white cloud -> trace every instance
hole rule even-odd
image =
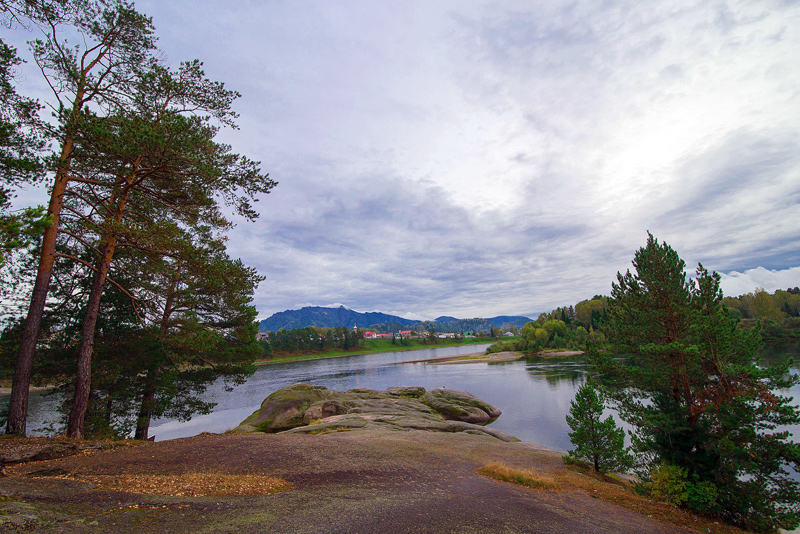
[[[171,62],[200,57],[208,74],[240,92],[241,131],[224,131],[221,138],[262,165],[280,185],[258,205],[263,217],[255,224],[241,223],[230,235],[229,250],[266,276],[255,299],[261,316],[310,303],[341,302],[356,310],[401,310],[406,317],[530,315],[608,292],[616,272],[625,270],[649,231],[675,248],[691,267],[698,262],[725,274],[725,294],[773,287],[772,278],[751,278],[770,272],[780,281],[800,267],[800,153],[800,109],[795,92],[800,83],[800,5],[778,1],[576,2],[304,2],[234,3],[140,0],[136,7],[153,16],[160,44]],[[36,71],[28,69],[26,83],[36,82]]]
[[[753,268],[742,272],[732,271],[728,273],[721,273],[721,287],[726,296],[737,296],[754,292],[757,288],[761,288],[771,293],[778,289],[786,289],[800,286],[800,266],[782,270],[769,270],[762,267]]]

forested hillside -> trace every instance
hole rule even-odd
[[[433,321],[422,321],[407,319],[397,316],[376,312],[360,313],[341,306],[337,308],[315,307],[304,307],[299,310],[288,310],[276,313],[259,323],[260,332],[276,332],[282,329],[289,330],[315,326],[321,328],[357,327],[361,329],[371,329],[384,333],[396,333],[402,330],[412,329],[425,331],[434,330],[438,332],[490,332],[492,328],[510,329],[512,327],[520,328],[532,320],[528,317],[518,316],[499,316],[491,318],[458,319],[450,316],[442,316]]]
[[[263,332],[276,332],[282,329],[287,330],[302,328],[309,326],[337,328],[342,327],[349,327],[368,328],[375,324],[382,323],[392,323],[407,327],[419,323],[417,321],[377,312],[359,313],[341,306],[337,308],[315,307],[304,307],[299,310],[288,310],[276,313],[270,317],[260,322],[259,330]]]

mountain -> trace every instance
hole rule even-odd
[[[494,324],[498,327],[502,328],[504,324],[507,324],[521,328],[527,323],[532,321],[532,319],[524,316],[498,316],[491,318],[487,318],[487,322],[488,321]]]
[[[259,323],[259,328],[261,332],[267,331],[276,332],[282,329],[289,330],[308,326],[327,327],[351,327],[355,326],[366,329],[375,324],[386,323],[393,323],[405,326],[411,326],[420,322],[387,314],[375,312],[359,313],[341,306],[337,308],[313,307],[304,307],[299,310],[288,310],[276,313]]]
[[[442,316],[433,321],[418,321],[378,312],[360,313],[341,306],[337,308],[313,307],[305,307],[299,310],[288,310],[276,313],[261,322],[258,329],[262,332],[268,331],[276,332],[282,329],[288,330],[302,328],[307,326],[328,327],[369,328],[375,325],[380,325],[382,331],[396,332],[405,328],[410,328],[422,322],[425,331],[432,328],[439,332],[487,331],[493,326],[499,328],[510,325],[520,328],[532,319],[522,316],[501,316],[485,319],[459,319],[449,316]]]

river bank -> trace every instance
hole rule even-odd
[[[335,358],[382,353],[415,351],[419,350],[455,347],[466,347],[474,345],[482,345],[490,343],[496,340],[488,338],[471,338],[467,341],[451,341],[439,339],[434,342],[425,342],[415,339],[409,340],[410,345],[403,345],[400,341],[392,344],[390,340],[363,340],[361,346],[356,350],[348,351],[310,352],[306,354],[300,353],[280,354],[275,357],[266,359],[258,359],[255,363],[260,366],[278,363]]]
[[[516,361],[524,356],[520,353],[507,351],[488,354],[484,352],[479,352],[465,355],[445,356],[421,359],[408,360],[396,363],[399,364],[404,364],[425,363],[431,365],[466,364],[483,363],[492,363]]]
[[[307,354],[291,354],[268,359],[259,359],[254,362],[258,367],[274,364],[339,358],[395,352],[405,352],[422,350],[455,347],[468,347],[474,345],[484,345],[491,342],[492,338],[472,338],[469,343],[461,342],[446,342],[440,339],[441,343],[419,344],[405,346],[396,344],[392,345],[388,342],[383,343],[377,340],[366,340],[366,345],[355,351],[341,352],[341,351]],[[0,379],[0,397],[11,395],[11,379]],[[51,390],[56,386],[50,385],[34,386],[29,387],[29,392],[46,392]]]
[[[11,394],[11,380],[6,380],[0,381],[0,396],[9,395]],[[45,386],[29,386],[29,392],[36,393],[46,392],[51,390],[56,387],[52,385]]]

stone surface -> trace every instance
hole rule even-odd
[[[385,393],[398,396],[404,397],[419,398],[423,397],[426,393],[425,387],[417,386],[396,386],[385,389]]]
[[[441,414],[446,419],[478,424],[486,424],[494,420],[501,415],[500,410],[479,398],[464,391],[440,388],[428,391],[420,400]]]
[[[420,430],[440,432],[465,432],[489,436],[505,441],[519,441],[511,435],[483,426],[497,418],[502,413],[496,407],[466,392],[441,388],[429,391],[417,386],[392,387],[383,392],[361,388],[342,392],[308,384],[296,384],[272,393],[265,399],[260,408],[236,428],[236,432],[285,432],[315,434],[359,429],[388,428],[395,430]]]

